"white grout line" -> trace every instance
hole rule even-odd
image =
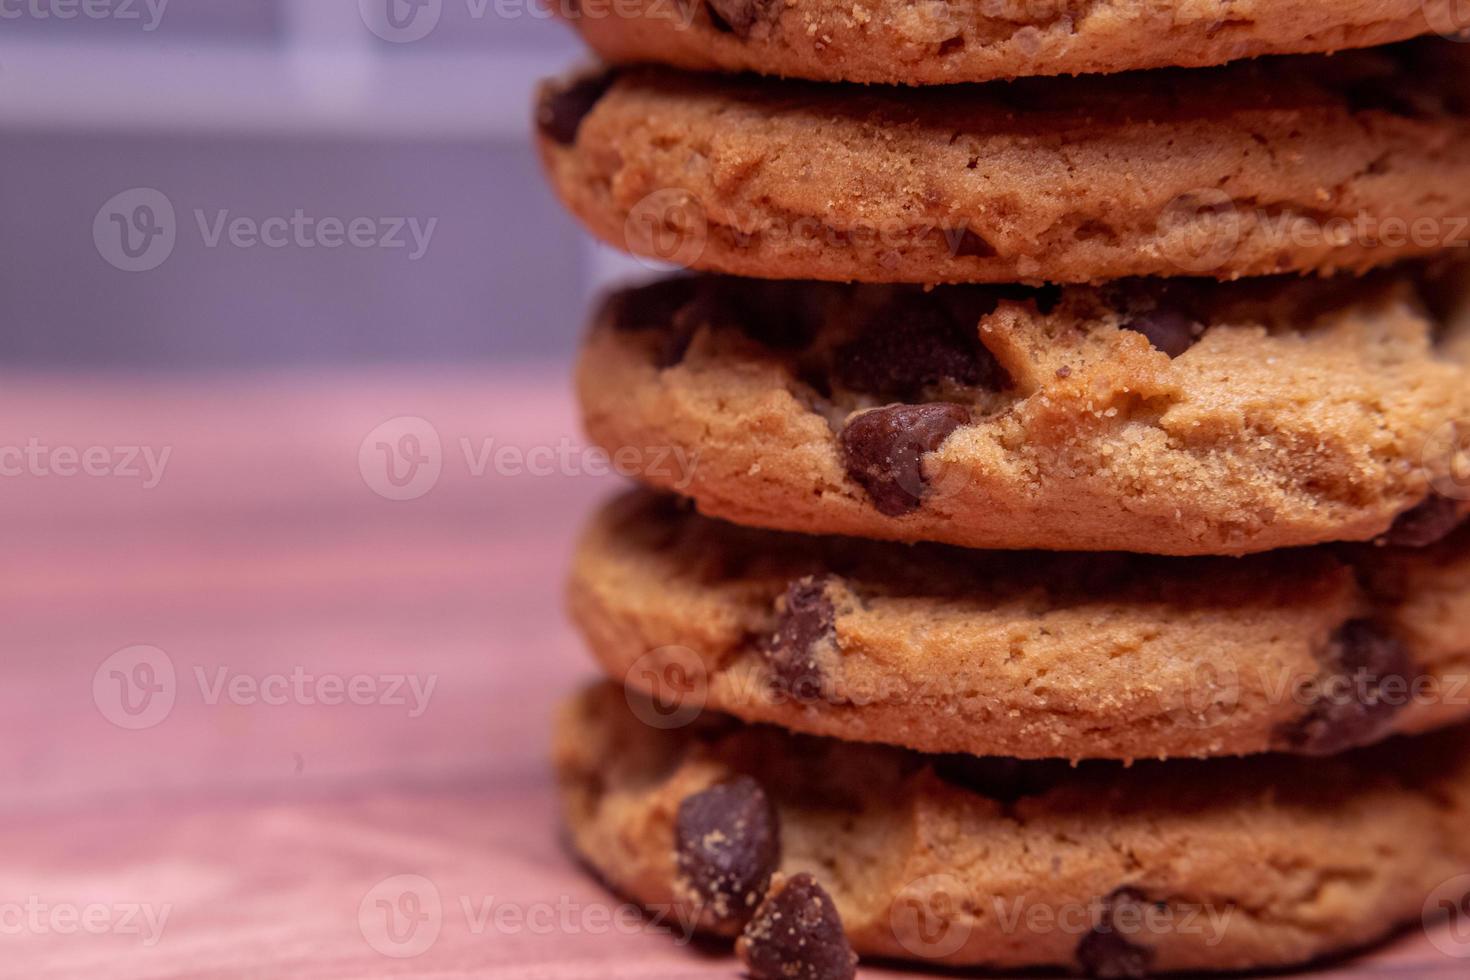
[[[0,125],[87,131],[165,131],[263,134],[356,135],[420,138],[523,140],[529,131],[534,84],[549,69],[546,52],[394,51],[383,57],[369,45],[321,30],[328,25],[307,23],[292,31],[287,46],[195,43],[186,46],[0,40]]]

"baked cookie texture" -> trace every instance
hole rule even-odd
[[[1033,758],[1161,759],[1242,755],[1271,751],[1324,756],[1401,733],[1422,732],[1470,717],[1470,527],[1423,549],[1366,546],[1300,551],[1243,559],[1171,559],[1134,556],[971,552],[942,546],[910,546],[754,531],[702,518],[671,499],[638,492],[613,503],[594,521],[579,547],[569,591],[572,616],[609,677],[693,715],[707,709],[811,734],[946,753]]]
[[[1247,553],[1383,535],[1437,492],[1470,507],[1470,343],[1454,275],[1431,278],[1393,271],[1361,280],[1139,281],[1063,290],[977,287],[917,288],[679,278],[611,297],[585,343],[578,385],[587,433],[606,450],[645,458],[642,481],[691,497],[708,514],[751,526],[906,541],[931,540],[985,549],[1112,550],[1182,555]]]
[[[1262,55],[1328,52],[1382,45],[1432,32],[1463,29],[1449,0],[951,0],[913,3],[899,0],[707,0],[703,3],[650,0],[612,4],[586,0],[560,12],[606,62],[620,64],[655,63],[702,71],[745,72],[828,81],[925,85],[976,82],[1031,76],[1116,72],[1173,66],[1204,67]]]
[[[1224,67],[912,90],[864,89],[641,69],[552,83],[543,90],[538,115],[541,154],[555,192],[595,234],[619,248],[681,266],[762,278],[879,282],[1096,282],[1132,276],[1206,275],[1222,279],[1286,272],[1357,270],[1470,244],[1470,122],[1466,119],[1467,46],[1438,40],[1370,51],[1247,62]]]
[[[1462,729],[1322,761],[1269,756],[1246,760],[1068,766],[918,755],[707,719],[685,728],[660,730],[640,722],[620,688],[610,684],[590,690],[564,709],[554,748],[567,821],[576,850],[624,895],[710,933],[759,939],[762,926],[745,924],[753,904],[721,916],[712,895],[680,870],[716,858],[757,884],[768,877],[777,889],[798,878],[829,897],[852,948],[865,957],[1009,970],[1045,965],[1106,977],[1286,967],[1369,944],[1422,915],[1429,895],[1462,873],[1470,860],[1470,746]],[[709,824],[690,817],[711,790],[745,799],[742,816],[766,811],[770,822]],[[774,835],[781,841],[777,860],[750,843]],[[695,829],[706,848],[691,851],[688,831]],[[820,953],[841,956],[834,943],[823,941]]]

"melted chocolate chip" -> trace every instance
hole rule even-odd
[[[748,39],[756,26],[772,12],[772,5],[764,0],[706,0],[711,23],[720,32],[734,35],[743,40]]]
[[[1281,741],[1292,751],[1315,756],[1335,755],[1371,742],[1381,735],[1395,716],[1407,704],[1409,688],[1417,672],[1407,651],[1398,640],[1372,622],[1360,620],[1347,623],[1335,634],[1321,657],[1324,669],[1315,686],[1313,700],[1305,715],[1280,733]]]
[[[1062,287],[1054,285],[1048,285],[1036,289],[1033,294],[1032,299],[1039,313],[1044,316],[1050,316],[1061,303],[1065,294]]]
[[[777,627],[763,649],[764,658],[780,691],[803,703],[809,703],[822,698],[824,688],[822,668],[816,656],[816,649],[819,644],[835,635],[835,610],[826,593],[827,579],[808,577],[791,583],[787,589]]]
[[[611,88],[616,79],[616,73],[609,71],[595,75],[581,77],[563,85],[550,85],[543,92],[537,112],[537,124],[540,131],[548,138],[561,145],[570,146],[575,143],[582,123]]]
[[[959,241],[955,250],[956,257],[994,258],[998,253],[994,246],[986,239],[967,228]]]
[[[1204,331],[1203,325],[1183,312],[1167,308],[1160,308],[1131,319],[1124,324],[1124,328],[1143,334],[1155,348],[1173,358],[1177,358],[1192,348]]]
[[[1155,957],[1153,949],[1131,942],[1120,930],[1117,922],[1119,905],[1139,906],[1149,904],[1146,896],[1134,889],[1124,888],[1115,892],[1107,899],[1102,920],[1079,943],[1076,953],[1077,960],[1087,976],[1101,980],[1141,980],[1148,977]]]
[[[662,281],[619,294],[612,300],[611,319],[613,329],[623,332],[663,331],[663,337],[654,352],[654,364],[660,368],[672,367],[684,359],[698,325],[697,309],[701,293],[699,280],[687,276]]]
[[[1009,381],[1002,367],[978,339],[978,319],[995,307],[994,297],[988,297],[988,309],[966,323],[933,297],[911,292],[882,308],[866,322],[858,337],[837,351],[833,370],[839,382],[851,390],[894,400],[917,400],[929,388],[944,382],[997,389]]]
[[[1343,88],[1343,95],[1347,101],[1349,110],[1354,113],[1380,112],[1404,118],[1421,118],[1438,114],[1428,95],[1418,97],[1390,79],[1363,79]]]
[[[818,319],[810,308],[819,294],[803,282],[767,282],[753,284],[745,280],[722,280],[720,289],[711,291],[711,322],[730,322],[753,340],[775,350],[800,350],[809,346],[818,329]]]
[[[1438,543],[1448,537],[1466,521],[1461,502],[1435,493],[1418,506],[1400,515],[1388,533],[1380,539],[1380,543],[1393,547],[1416,548],[1425,548]]]
[[[921,504],[926,485],[922,464],[924,455],[937,450],[953,432],[971,420],[970,410],[960,405],[937,403],[933,404],[891,406],[863,413],[849,421],[841,435],[845,466],[849,475],[864,488],[879,511],[888,516],[900,516],[916,510]]]
[[[678,812],[675,826],[677,863],[681,878],[706,906],[706,911],[724,924],[741,924],[749,920],[780,863],[781,850],[778,817],[771,802],[755,779],[738,777],[683,800]]]
[[[690,277],[675,277],[617,294],[613,301],[612,322],[614,329],[625,332],[670,328],[679,313],[696,299],[700,280]]]
[[[1066,760],[1020,760],[998,757],[977,757],[966,755],[945,755],[934,757],[934,773],[951,786],[1006,804],[1014,803],[1024,798],[1044,794],[1075,770]]]
[[[810,873],[801,873],[777,886],[766,898],[747,927],[737,946],[737,951],[752,980],[854,980],[858,960],[848,941],[839,915],[831,898]]]

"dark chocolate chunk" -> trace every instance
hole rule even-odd
[[[737,951],[752,980],[854,980],[858,960],[847,939],[840,917],[832,900],[811,874],[801,873],[775,887],[760,906],[737,945]]]
[[[851,390],[894,400],[917,400],[929,388],[946,381],[957,385],[998,389],[1009,381],[1002,367],[978,339],[979,315],[967,322],[956,318],[940,299],[915,292],[909,293],[882,308],[865,323],[857,338],[836,351],[834,370],[838,381]],[[992,298],[988,307],[993,311],[995,303]]]
[[[763,649],[764,658],[780,691],[800,702],[808,703],[821,699],[824,689],[823,671],[816,655],[816,646],[835,635],[835,610],[826,593],[828,579],[808,577],[792,582],[787,589],[777,627]]]
[[[933,757],[934,773],[944,781],[957,788],[1006,804],[1012,804],[1024,798],[1043,794],[1076,771],[1066,760],[1020,760],[998,757],[980,757],[956,754]]]
[[[780,862],[781,850],[778,817],[772,803],[756,780],[742,776],[712,787],[683,801],[676,817],[676,858],[681,879],[703,903],[706,911],[721,923],[738,925],[750,920]]]
[[[1424,548],[1438,543],[1448,537],[1466,521],[1462,502],[1434,493],[1421,504],[1400,515],[1388,533],[1380,539],[1380,543],[1393,547]]]
[[[616,81],[616,72],[606,71],[593,75],[583,76],[563,85],[550,85],[545,88],[537,112],[537,126],[543,134],[560,145],[570,146],[575,143],[582,123]]]
[[[960,239],[955,250],[956,257],[992,258],[998,254],[993,245],[984,238],[967,228]]]
[[[900,516],[916,510],[921,504],[926,485],[922,463],[924,455],[938,449],[953,432],[971,420],[970,410],[960,405],[936,403],[932,404],[891,406],[862,413],[848,422],[841,435],[845,466],[849,475],[864,488],[879,511],[888,516]]]
[[[711,22],[716,29],[723,33],[732,34],[743,40],[748,39],[756,26],[773,12],[773,5],[765,0],[706,0]]]
[[[1177,358],[1192,348],[1204,332],[1204,326],[1183,312],[1169,308],[1162,307],[1132,318],[1124,324],[1124,328],[1143,334],[1154,347],[1173,358]]]
[[[1079,943],[1076,953],[1079,964],[1086,975],[1099,980],[1141,980],[1149,976],[1155,956],[1153,949],[1134,943],[1120,931],[1117,921],[1118,907],[1124,905],[1140,906],[1149,904],[1147,898],[1135,889],[1123,888],[1113,893],[1106,901],[1102,919]]]
[[[612,325],[617,331],[628,332],[667,329],[673,325],[678,314],[693,302],[698,294],[700,280],[692,277],[677,277],[659,281],[649,285],[616,294],[612,302]]]
[[[1065,292],[1062,287],[1055,285],[1047,285],[1035,289],[1031,298],[1040,314],[1047,316],[1051,315],[1061,303],[1065,296]]]
[[[1391,79],[1365,79],[1346,86],[1342,92],[1352,113],[1380,112],[1403,118],[1429,118],[1441,114],[1443,110],[1436,104],[1431,93],[1418,93]]]
[[[1408,702],[1411,686],[1418,673],[1406,649],[1396,638],[1369,620],[1351,621],[1337,631],[1321,656],[1324,670],[1312,687],[1312,701],[1304,716],[1281,732],[1280,739],[1291,751],[1317,756],[1334,755],[1375,741]]]
[[[798,282],[770,282],[752,283],[748,280],[721,279],[719,289],[711,292],[712,306],[710,313],[711,321],[723,324],[730,322],[752,339],[775,350],[794,351],[809,346],[818,329],[819,319],[813,308],[820,296],[819,291],[811,289],[809,284]]]
[[[690,277],[678,277],[620,293],[611,300],[611,321],[613,329],[624,332],[662,331],[662,337],[654,351],[654,364],[660,368],[671,367],[683,361],[700,321],[697,315],[702,295],[700,280]]]

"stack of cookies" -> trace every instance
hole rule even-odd
[[[568,15],[610,67],[545,86],[538,112],[542,157],[563,202],[602,239],[686,272],[612,297],[594,318],[578,380],[589,435],[648,485],[606,508],[583,539],[571,586],[573,616],[613,681],[583,693],[562,714],[556,749],[568,825],[580,855],[619,892],[705,933],[731,938],[755,980],[844,980],[860,957],[992,970],[1053,966],[1105,978],[1285,967],[1364,947],[1429,914],[1466,908],[1470,863],[1470,311],[1459,256],[1470,242],[1470,46],[1450,41],[1454,3],[1435,0],[633,0],[598,11],[586,0]]]

